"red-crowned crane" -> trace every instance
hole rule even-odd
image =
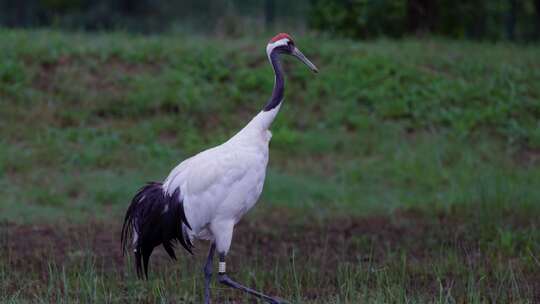
[[[192,240],[197,239],[210,240],[211,244],[206,264],[203,269],[205,277],[204,303],[210,303],[209,285],[212,274],[213,255],[216,249],[219,255],[218,277],[221,284],[244,291],[271,303],[287,303],[280,299],[269,296],[239,284],[227,276],[225,259],[231,245],[234,227],[244,214],[254,206],[262,192],[268,160],[271,132],[268,130],[280,109],[284,94],[284,77],[280,62],[280,54],[291,55],[299,59],[313,71],[318,72],[317,68],[296,48],[292,38],[288,34],[280,33],[271,39],[267,45],[266,52],[275,74],[275,83],[271,97],[262,110],[239,132],[223,144],[207,150],[185,160],[172,170],[164,182],[151,182],[140,189],[134,197],[126,213],[121,235],[121,243],[124,253],[131,237],[138,277],[148,277],[148,262],[153,249],[161,244],[172,259],[176,259],[173,243],[178,242],[192,255]]]

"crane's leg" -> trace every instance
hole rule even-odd
[[[210,229],[215,237],[215,242],[218,254],[219,254],[219,264],[218,279],[220,283],[225,285],[242,291],[255,296],[271,304],[284,304],[289,303],[281,299],[269,296],[236,282],[227,276],[225,259],[226,255],[230,248],[235,221],[217,221],[210,224]]]
[[[219,257],[219,270],[218,277],[220,283],[225,285],[242,291],[255,296],[271,304],[284,304],[289,303],[282,299],[274,297],[269,296],[236,282],[229,277],[226,273],[225,260],[225,254],[220,252]]]
[[[208,257],[205,265],[203,269],[205,277],[205,285],[204,298],[205,304],[210,304],[210,283],[212,275],[213,259],[216,246],[214,241],[213,241],[209,250]]]

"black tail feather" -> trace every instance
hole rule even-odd
[[[135,253],[135,262],[138,276],[142,277],[144,269],[144,276],[148,279],[148,262],[154,248],[162,244],[170,257],[175,261],[174,243],[179,242],[191,255],[193,246],[189,238],[183,228],[183,225],[191,229],[184,212],[183,201],[179,200],[180,194],[180,190],[176,189],[172,195],[167,194],[163,189],[161,183],[151,182],[140,189],[134,197],[126,213],[121,234],[121,241],[122,251],[125,252],[129,246],[128,242],[135,233],[135,241],[133,245]]]
[[[135,264],[137,275],[140,279],[142,276],[142,268],[141,253],[137,251],[134,252],[135,258]]]
[[[174,250],[174,244],[170,242],[165,242],[164,244],[163,242],[163,246],[166,251],[171,258],[171,259],[176,260],[177,260]]]
[[[147,253],[144,253],[143,251],[143,257],[144,275],[145,279],[148,280],[148,269],[149,259],[153,250],[154,249],[149,249],[151,250]]]

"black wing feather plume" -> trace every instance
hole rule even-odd
[[[136,239],[133,245],[135,256],[135,264],[138,276],[142,277],[144,268],[144,277],[148,278],[148,262],[154,248],[162,244],[170,257],[176,261],[176,256],[174,250],[175,242],[179,242],[191,255],[193,246],[183,227],[183,225],[191,229],[185,215],[183,201],[179,200],[180,194],[180,190],[176,189],[171,196],[165,192],[162,187],[162,183],[154,182],[150,182],[139,190],[134,197],[126,213],[121,234],[121,243],[123,254],[127,250],[129,241],[135,232]]]

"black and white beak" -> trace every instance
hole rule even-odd
[[[309,67],[314,73],[318,73],[318,69],[306,56],[297,48],[295,46],[291,54],[297,58]]]

